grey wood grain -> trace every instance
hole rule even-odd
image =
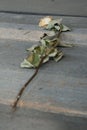
[[[73,43],[75,44],[75,47],[71,48],[64,48],[63,50],[65,54],[65,56],[60,62],[56,63],[52,60],[48,63],[43,65],[40,70],[37,76],[28,87],[25,91],[22,98],[20,103],[19,104],[20,107],[25,108],[32,109],[36,109],[42,111],[56,113],[60,113],[74,116],[87,117],[87,63],[87,29],[86,27],[84,28],[80,26],[80,28],[76,28],[72,26],[72,31],[67,33],[63,33],[62,36],[62,40],[66,42]],[[19,90],[29,77],[33,74],[34,70],[32,69],[24,69],[20,68],[20,64],[27,55],[27,53],[25,50],[29,47],[34,44],[38,44],[39,36],[43,33],[41,28],[40,30],[36,24],[32,24],[24,25],[26,24],[8,23],[0,23],[0,105],[3,107],[0,107],[0,111],[4,111],[3,106],[5,105],[10,106],[13,102]],[[28,40],[24,39],[23,38],[24,32],[22,31],[28,31],[28,30],[33,33],[26,35],[30,38]],[[67,18],[69,19],[63,19],[67,22],[67,20],[69,24],[74,23],[76,19],[73,18],[73,20],[71,23],[71,18]],[[20,39],[21,40],[17,39],[17,35],[15,33],[15,29],[20,35]],[[3,28],[8,30],[6,31],[2,31]],[[79,19],[80,23],[82,23],[81,20],[83,19]],[[39,20],[38,18],[37,21]],[[8,31],[10,30],[11,32]]]
[[[65,57],[58,63],[53,62],[55,61],[51,61],[43,66],[41,68],[38,75],[37,76],[28,87],[24,94],[22,98],[22,102],[24,107],[33,108],[44,111],[48,111],[56,113],[63,113],[72,115],[83,116],[87,116],[87,68],[86,70],[87,63],[87,59],[86,61],[87,55],[87,47],[86,45],[84,46],[77,46],[73,48],[69,49],[64,49],[65,55]],[[30,46],[33,43],[27,42],[7,40],[0,40],[0,103],[3,104],[11,105],[15,98],[19,90],[28,78],[33,74],[34,70],[30,69],[29,70],[20,68],[20,64],[24,57],[26,57],[25,49]]]
[[[0,1],[0,10],[5,11],[25,12],[40,13],[46,13],[55,14],[70,15],[76,15],[87,16],[87,1],[85,0],[74,0],[76,1],[68,0],[35,0],[37,1],[33,0],[14,0],[16,1],[12,0],[2,0],[4,1]]]

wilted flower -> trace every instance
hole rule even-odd
[[[43,27],[49,24],[50,21],[52,21],[52,17],[50,16],[46,16],[48,17],[45,17],[41,19],[40,18],[39,26],[42,27]]]

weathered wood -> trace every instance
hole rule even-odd
[[[26,24],[26,25],[30,24],[37,25],[40,19],[41,18],[45,16],[48,16],[46,15],[42,15],[44,16],[40,15],[28,15],[26,14],[22,15],[24,14],[19,15],[21,14],[17,14],[13,13],[15,14],[7,13],[0,13],[0,22],[4,23],[5,22],[10,23],[8,24],[14,23],[19,24]],[[72,27],[79,28],[87,28],[87,18],[85,17],[79,17],[65,16],[56,16],[56,15],[52,17],[57,18],[63,18],[63,23],[66,24],[66,25],[71,27],[72,29]],[[19,29],[21,29],[21,25],[20,25]],[[16,26],[15,24],[14,26]]]
[[[82,116],[87,117],[87,63],[87,29],[81,28],[80,29],[72,28],[72,32],[69,32],[62,35],[62,39],[67,42],[76,44],[76,46],[72,48],[64,48],[63,50],[65,54],[65,57],[58,63],[53,62],[55,61],[51,61],[48,63],[43,65],[40,70],[39,74],[37,76],[29,86],[25,92],[19,105],[23,107],[35,109],[43,111],[51,112],[56,113],[61,113],[76,116]],[[2,25],[4,24],[0,24],[0,104],[5,105],[3,104],[7,104],[8,106],[12,104],[18,92],[21,87],[32,74],[33,73],[33,69],[21,69],[20,66],[21,61],[22,63],[23,58],[27,55],[25,50],[33,44],[38,44],[38,40],[41,34],[43,33],[41,29],[40,29],[35,25],[16,25],[11,24],[11,28],[6,22],[5,26]],[[30,33],[25,35],[26,31],[30,31]],[[0,108],[2,112],[3,111],[1,106]],[[21,27],[23,28],[21,29],[17,29]],[[4,31],[3,32],[3,27],[4,27]],[[10,31],[12,28],[11,32]],[[15,32],[16,29],[16,34]]]
[[[49,32],[50,31],[44,30],[38,27],[38,25],[34,25],[28,24],[29,25],[22,24],[6,23],[0,23],[0,39],[7,39],[12,40],[25,41],[30,42],[28,41],[38,42],[40,38],[43,34],[44,33],[51,33]],[[71,32],[67,32],[62,34],[61,39],[64,42],[69,43],[86,45],[87,43],[87,28],[72,28],[72,31]]]
[[[46,13],[55,14],[70,15],[78,15],[87,16],[87,1],[85,0],[81,1],[83,0],[78,0],[74,1],[70,0],[36,0],[38,1],[32,0],[16,0],[18,1],[10,0],[2,0],[4,1],[0,1],[0,11],[9,11],[22,12],[26,12],[30,13],[28,12],[35,13],[43,13],[41,14]]]
[[[33,130],[38,130],[38,129],[42,130],[46,129],[44,130],[66,130],[64,129],[69,130],[86,130],[87,128],[87,118],[81,118],[68,116],[64,116],[64,115],[44,112],[28,109],[19,109],[14,115],[13,112],[11,116],[11,113],[7,111],[9,111],[9,106],[5,105],[0,105],[0,109],[2,106],[2,110],[4,111],[0,111],[0,129],[3,130],[30,130],[28,129]]]

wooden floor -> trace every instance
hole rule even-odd
[[[23,107],[30,109],[34,109],[46,112],[59,113],[73,116],[82,117],[87,117],[87,63],[87,28],[85,27],[75,28],[76,24],[74,27],[72,26],[72,31],[67,33],[63,33],[62,36],[62,40],[66,42],[73,43],[75,46],[72,48],[65,48],[63,49],[65,56],[60,62],[56,63],[54,61],[50,61],[49,63],[43,65],[40,70],[37,76],[28,87],[24,94],[22,98],[22,102],[20,102],[20,106]],[[11,20],[10,23],[0,23],[0,103],[2,106],[6,105],[10,107],[10,106],[13,102],[19,90],[26,81],[33,73],[34,69],[28,69],[30,70],[20,68],[20,64],[27,55],[27,53],[25,50],[33,44],[38,44],[39,37],[41,36],[44,31],[42,33],[42,29],[39,29],[38,25],[36,24],[23,24],[11,23]],[[72,25],[70,19],[68,17],[68,23]],[[0,107],[1,111],[5,112],[4,111],[3,107]],[[83,18],[79,18],[80,24]],[[75,23],[74,18],[73,19],[72,23]],[[36,17],[35,16],[31,17],[30,15],[31,19]],[[18,14],[17,17],[15,16],[18,20]],[[66,22],[67,24],[67,20],[66,18]],[[36,20],[39,21],[39,19]],[[25,33],[28,32],[30,33]]]

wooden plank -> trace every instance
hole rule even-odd
[[[87,68],[86,70],[87,64],[87,34],[87,30],[84,28],[76,29],[78,28],[73,28],[72,32],[69,32],[62,35],[62,39],[66,41],[73,42],[78,45],[72,48],[64,48],[63,50],[65,54],[65,57],[58,63],[53,62],[55,61],[51,61],[43,66],[41,68],[38,75],[32,82],[28,87],[25,92],[19,105],[23,107],[40,110],[42,111],[56,113],[60,113],[75,116],[80,116],[87,117]],[[21,69],[20,67],[20,63],[21,63],[23,59],[28,54],[24,51],[33,44],[38,44],[38,40],[39,36],[43,33],[41,29],[40,31],[36,25],[20,25],[10,24],[4,23],[6,24],[0,24],[0,31],[3,27],[8,30],[6,34],[5,35],[6,30],[0,32],[0,104],[2,105],[7,104],[8,106],[12,104],[19,90],[26,81],[32,74],[34,70],[32,69],[26,70],[28,69]],[[36,40],[32,37],[33,35],[34,34],[30,35],[31,41],[30,39],[26,40],[26,37],[24,40],[23,37],[24,31],[27,31],[28,29],[33,33],[34,30],[34,32]],[[16,39],[14,33],[16,29],[20,35],[20,40]],[[13,29],[13,35],[12,32],[9,34],[9,29]],[[2,108],[4,107],[0,107],[1,111],[3,111]],[[18,29],[18,28],[22,27],[22,30]],[[9,37],[14,36],[13,39]],[[4,36],[9,36],[8,38]],[[37,33],[38,30],[38,35]],[[29,33],[28,36],[29,38]],[[3,35],[4,37],[1,36]]]
[[[18,40],[19,41],[25,41],[29,42],[27,41],[39,42],[40,37],[46,32],[50,34],[50,31],[44,30],[43,29],[38,27],[38,23],[37,25],[35,24],[36,25],[29,24],[27,25],[23,24],[7,23],[0,23],[0,39]],[[71,27],[71,30],[73,31],[64,33],[61,35],[61,39],[63,42],[76,44],[87,45],[87,28],[81,28],[81,27],[79,28]]]
[[[68,130],[82,130],[87,129],[87,118],[80,118],[76,117],[66,116],[60,114],[56,114],[38,111],[26,109],[22,110],[24,109],[21,109],[17,110],[14,114],[10,112],[6,112],[7,108],[9,110],[8,106],[4,106],[3,108],[1,105],[0,108],[2,107],[2,109],[4,111],[0,111],[0,129],[3,130],[14,130],[12,129],[17,130],[15,129],[20,130],[26,130],[24,129],[29,130],[29,129],[32,130],[38,130],[38,129],[42,130],[46,129],[44,130],[57,130],[57,129],[61,130],[65,130],[65,127]]]
[[[13,13],[15,14],[7,13],[0,13],[0,22],[2,23],[6,23],[6,22],[10,24],[11,23],[21,24],[25,24],[28,25],[29,24],[38,25],[39,20],[43,17],[47,16],[48,15],[43,16],[45,15],[33,15],[23,14],[25,15],[21,14],[17,14]],[[71,27],[72,28],[87,28],[87,18],[85,17],[75,17],[65,16],[61,16],[57,15],[59,16],[55,15],[56,16],[50,15],[53,16],[54,19],[61,18],[63,19],[63,23],[66,24],[66,25]]]
[[[42,0],[44,1],[40,0],[37,0],[37,2],[34,0],[15,0],[17,1],[11,0],[2,0],[4,1],[0,1],[0,10],[5,11],[25,12],[40,13],[45,13],[49,14],[47,13],[55,14],[70,15],[78,15],[87,16],[87,1],[85,0],[81,1],[83,0],[78,0],[74,1],[70,0]]]
[[[86,45],[81,47],[76,47],[72,49],[65,49],[65,57],[61,62],[57,63],[51,62],[43,66],[40,71],[38,75],[35,79],[30,85],[25,92],[24,96],[22,99],[23,106],[25,106],[29,108],[33,108],[38,109],[44,111],[48,111],[52,112],[69,114],[78,115],[82,115],[86,116],[87,100],[87,93],[86,95],[87,88],[87,84],[86,75],[87,77],[86,67],[87,63],[85,59],[86,59],[87,53],[87,49]],[[33,70],[26,71],[28,70],[19,68],[19,66],[22,60],[26,55],[24,50],[28,47],[32,45],[31,44],[27,42],[23,42],[7,40],[2,40],[0,43],[0,49],[1,47],[0,54],[0,87],[0,103],[2,104],[6,104],[10,105],[14,100],[16,95],[21,87],[24,83],[30,76],[33,72]]]

